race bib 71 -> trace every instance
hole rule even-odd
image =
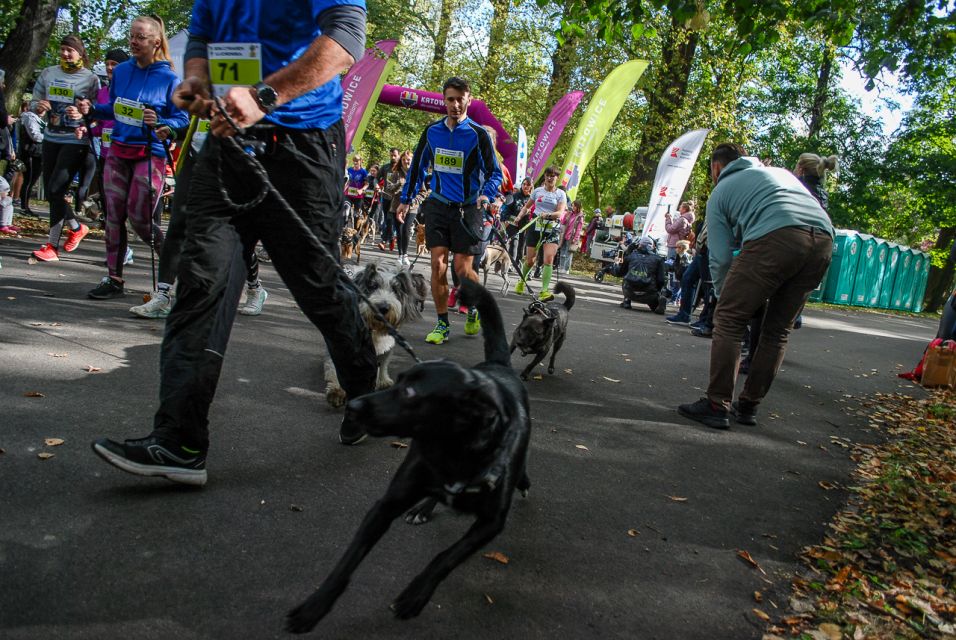
[[[222,96],[232,87],[245,87],[252,86],[262,81],[262,67],[261,46],[257,43],[213,43],[208,45],[209,72],[215,95]]]

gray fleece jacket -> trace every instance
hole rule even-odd
[[[791,172],[781,168],[765,167],[756,157],[741,157],[724,167],[708,200],[706,212],[709,256],[709,263],[715,290],[718,296],[732,260],[735,246],[745,244],[778,229],[795,226],[808,226],[818,228],[833,236],[834,232],[830,219],[818,202]]]

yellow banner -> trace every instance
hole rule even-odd
[[[598,149],[636,83],[648,66],[648,60],[631,60],[619,66],[612,71],[594,94],[584,115],[579,124],[565,163],[562,181],[562,187],[572,201],[575,197],[581,177],[589,162]]]

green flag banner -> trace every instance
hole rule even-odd
[[[569,155],[564,167],[562,187],[572,201],[575,197],[581,176],[602,142],[635,84],[649,65],[647,60],[631,60],[619,66],[612,71],[594,94],[579,125],[569,151]]]

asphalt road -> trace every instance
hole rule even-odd
[[[506,531],[487,548],[510,558],[507,565],[476,555],[450,575],[418,619],[394,621],[387,605],[437,552],[456,540],[471,522],[444,510],[426,527],[396,523],[355,574],[351,585],[313,635],[325,638],[760,638],[763,628],[751,609],[782,615],[800,548],[822,539],[828,519],[843,501],[851,467],[845,444],[877,438],[854,413],[858,396],[914,388],[894,375],[913,364],[935,329],[930,321],[856,312],[808,311],[804,328],[794,333],[783,369],[759,415],[759,426],[716,431],[678,417],[674,406],[700,397],[706,379],[709,343],[645,310],[622,311],[615,287],[575,280],[579,298],[555,375],[529,382],[534,430],[529,468],[533,486],[529,499],[516,499]],[[212,414],[208,485],[201,491],[125,474],[96,459],[88,445],[93,438],[147,435],[156,403],[161,322],[135,319],[126,311],[149,286],[149,256],[139,244],[126,300],[91,301],[84,295],[104,275],[102,242],[89,241],[57,263],[29,265],[26,258],[39,241],[0,238],[0,637],[7,639],[280,638],[284,614],[323,580],[405,454],[384,438],[347,449],[335,440],[341,415],[324,404],[321,364],[325,347],[267,264],[262,275],[270,296],[262,317],[237,319]],[[425,319],[402,329],[422,356],[478,362],[482,352],[480,340],[462,337],[463,318],[453,318],[453,340],[438,348],[422,341],[435,320],[429,308]],[[507,325],[518,322],[524,302],[513,295],[499,298]],[[762,572],[737,558],[738,549],[750,552]],[[399,352],[392,372],[411,363]],[[366,259],[381,260],[380,252],[365,250]],[[820,480],[842,487],[825,491]]]

